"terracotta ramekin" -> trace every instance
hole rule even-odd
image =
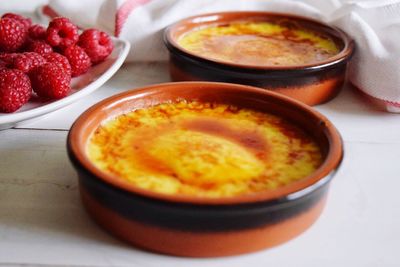
[[[340,135],[330,121],[312,108],[288,97],[258,88],[236,84],[201,82],[186,82],[155,85],[140,89],[128,91],[101,101],[82,114],[73,125],[68,136],[67,146],[70,159],[78,173],[81,196],[84,205],[93,219],[112,234],[139,247],[167,254],[197,257],[224,256],[251,252],[277,245],[295,237],[307,229],[319,216],[325,204],[329,183],[342,158],[342,143]],[[230,104],[276,114],[284,117],[305,130],[314,137],[323,151],[324,159],[322,166],[309,176],[299,181],[276,190],[234,197],[212,198],[162,194],[139,188],[127,181],[106,173],[95,167],[86,154],[86,145],[92,133],[104,121],[135,109],[147,107],[168,101],[183,100],[181,99]]]
[[[342,31],[314,20],[294,15],[263,12],[223,12],[195,16],[184,19],[166,28],[164,32],[164,42],[169,51],[170,57],[169,64],[170,76],[173,81],[211,81],[237,83],[255,86],[275,91],[301,101],[309,105],[314,105],[326,102],[336,96],[344,84],[347,65],[354,51],[354,42]],[[177,42],[178,38],[193,29],[210,25],[226,24],[233,21],[265,21],[305,28],[328,35],[341,49],[339,53],[332,57],[316,64],[289,66],[263,66],[255,65],[251,66],[207,59],[199,56],[181,47]]]

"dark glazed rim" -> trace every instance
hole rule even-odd
[[[211,82],[182,82],[178,83],[169,83],[154,85],[139,89],[128,91],[108,98],[96,104],[83,113],[72,126],[68,136],[67,147],[71,157],[78,162],[87,171],[97,178],[113,186],[141,196],[164,201],[190,204],[217,205],[247,204],[270,201],[281,201],[297,199],[315,190],[330,180],[333,173],[341,163],[343,152],[342,141],[339,133],[331,122],[320,113],[305,104],[282,95],[255,87],[234,84]],[[190,94],[201,90],[212,91],[212,97],[219,100],[228,92],[233,95],[246,94],[247,98],[242,99],[247,102],[263,100],[277,103],[287,110],[294,110],[311,121],[315,121],[323,130],[323,134],[329,143],[326,158],[322,165],[310,175],[298,181],[275,190],[268,191],[245,195],[219,198],[213,198],[179,195],[171,195],[159,193],[140,188],[129,182],[111,174],[106,173],[97,168],[86,155],[86,144],[91,135],[101,122],[134,109],[134,104],[145,106],[151,106],[157,103],[157,94],[168,93],[169,100],[174,101],[183,97],[178,97],[179,93],[185,91]],[[105,118],[99,119],[100,114],[104,114]]]
[[[194,16],[183,19],[167,27],[164,31],[164,43],[171,53],[177,53],[196,61],[218,68],[222,68],[231,70],[260,71],[266,71],[270,72],[275,71],[293,71],[312,72],[348,61],[353,54],[355,46],[354,41],[345,33],[339,29],[309,18],[290,14],[269,12],[245,11],[239,12],[225,12],[211,13]],[[250,20],[255,17],[259,21],[263,18],[276,18],[292,20],[305,24],[313,25],[314,31],[319,31],[325,34],[341,41],[343,45],[342,50],[337,54],[323,61],[311,64],[307,64],[291,66],[266,66],[242,64],[235,63],[218,60],[208,59],[197,55],[181,47],[175,40],[172,34],[190,24],[194,24],[198,26],[216,24],[223,21],[223,22],[243,20]]]

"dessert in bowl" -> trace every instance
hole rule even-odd
[[[277,188],[298,180],[307,176],[320,166],[322,156],[318,145],[303,131],[278,116],[241,108],[231,105],[182,101],[175,103],[164,103],[148,108],[135,110],[109,121],[97,129],[88,143],[87,153],[96,166],[104,171],[122,178],[141,188],[161,193],[210,197],[222,197],[248,194]]]
[[[185,256],[223,256],[255,251],[282,243],[298,235],[310,226],[318,217],[324,205],[330,180],[342,157],[342,147],[340,135],[331,123],[320,114],[303,104],[272,92],[247,86],[221,83],[188,82],[156,85],[114,96],[97,104],[80,116],[71,129],[68,139],[68,150],[70,158],[78,172],[82,199],[87,210],[98,223],[115,235],[140,247],[164,253]]]
[[[177,22],[166,29],[164,35],[164,41],[170,53],[170,72],[172,80],[176,81],[193,80],[205,80],[237,83],[257,86],[275,91],[297,99],[309,105],[314,105],[328,101],[338,93],[344,82],[347,63],[354,51],[354,43],[345,33],[340,30],[310,19],[292,15],[263,12],[222,12],[191,17]]]
[[[177,42],[182,48],[202,57],[212,60],[223,61],[227,63],[235,63],[247,66],[257,65],[260,66],[295,66],[297,65],[318,63],[339,53],[339,47],[330,36],[321,36],[318,34],[300,27],[294,28],[288,26],[281,22],[279,23],[256,21],[234,21],[227,24],[219,24],[190,31],[178,38]]]

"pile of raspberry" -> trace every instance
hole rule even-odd
[[[88,29],[79,34],[78,29],[69,19],[61,17],[55,18],[49,23],[47,29],[40,25],[33,25],[30,19],[17,14],[7,13],[0,18],[0,112],[9,113],[16,111],[26,103],[33,95],[45,99],[59,99],[69,95],[71,78],[84,74],[94,65],[104,61],[111,53],[113,49],[112,39],[105,33],[95,29]]]

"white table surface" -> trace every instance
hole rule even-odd
[[[326,209],[314,226],[298,238],[276,248],[242,256],[208,259],[194,259],[165,256],[139,250],[115,239],[103,231],[88,218],[81,205],[77,187],[77,176],[67,158],[65,142],[69,127],[79,114],[93,104],[106,97],[128,89],[169,80],[166,63],[142,63],[131,65],[126,65],[107,83],[99,90],[85,99],[34,122],[8,130],[0,131],[0,266],[165,266],[169,267],[184,266],[336,266],[400,266],[400,115],[385,113],[375,109],[347,86],[335,100],[316,108],[332,120],[342,134],[345,144],[345,159],[332,184]]]

